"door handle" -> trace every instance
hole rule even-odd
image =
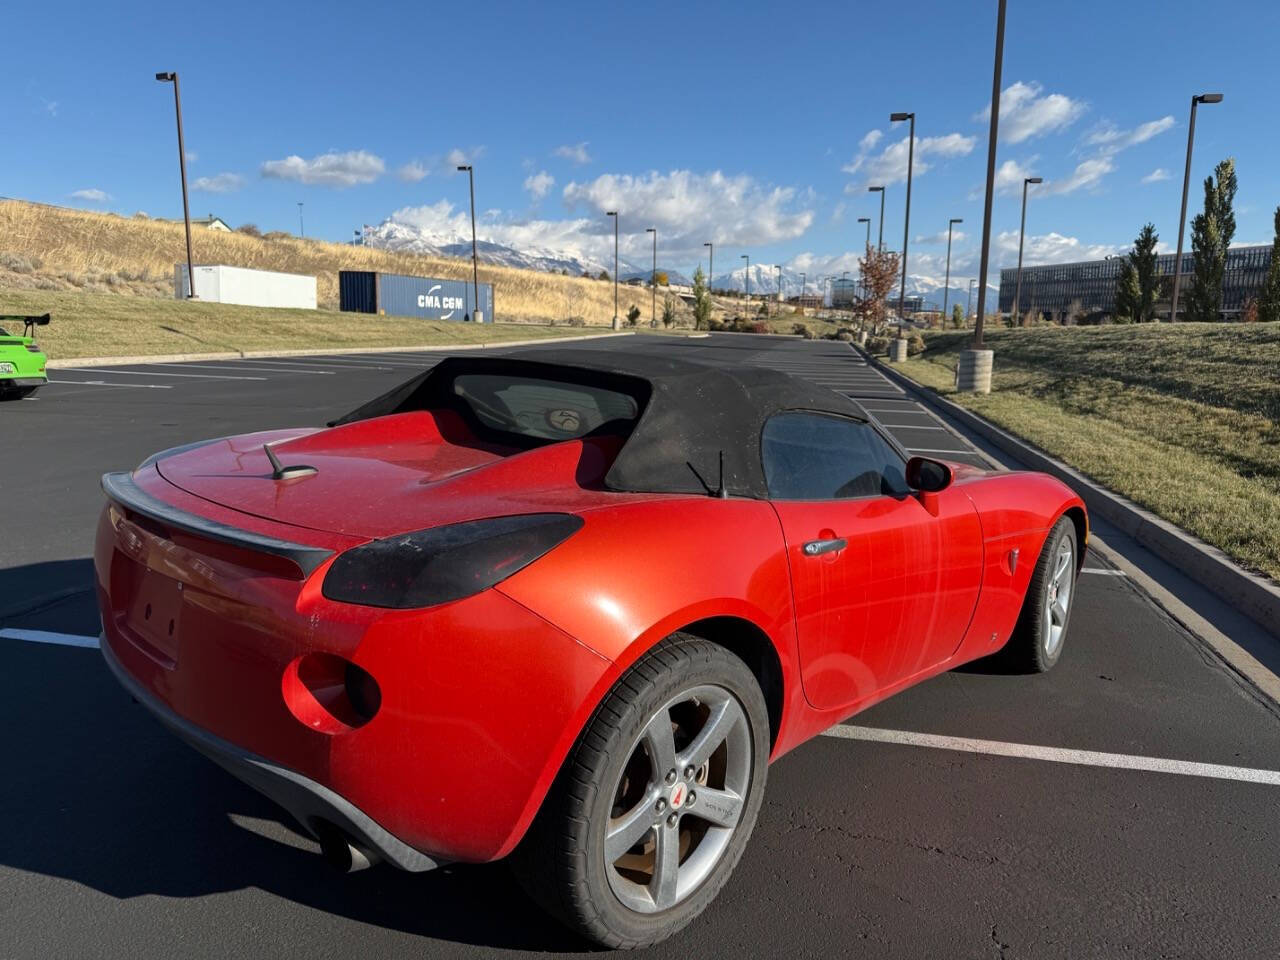
[[[807,556],[817,556],[822,554],[840,551],[847,546],[847,541],[844,537],[809,541],[803,544],[802,551]]]

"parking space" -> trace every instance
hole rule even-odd
[[[1275,874],[1280,862],[1280,832],[1271,813],[1280,795],[1280,725],[1275,706],[1222,664],[1102,556],[1091,553],[1080,582],[1067,653],[1054,672],[1012,677],[981,663],[937,677],[867,711],[776,763],[753,842],[728,888],[677,945],[689,956],[921,957],[1268,956],[1280,940]],[[93,650],[59,645],[58,635],[93,636],[97,629],[89,555],[102,471],[128,468],[156,449],[208,436],[326,421],[440,359],[426,352],[255,359],[52,371],[57,380],[4,422],[30,464],[5,483],[8,502],[20,504],[0,539],[0,735],[14,775],[0,781],[0,808],[17,828],[0,847],[0,957],[269,955],[449,957],[580,951],[583,947],[529,907],[502,866],[455,867],[418,877],[381,868],[348,877],[327,872],[277,809],[171,738],[120,692]],[[982,454],[841,343],[728,335],[697,339],[651,337],[583,342],[582,349],[656,351],[714,363],[747,363],[785,370],[856,397],[912,452],[985,466]]]

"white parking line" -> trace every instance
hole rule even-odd
[[[248,367],[230,366],[223,364],[202,364],[181,362],[167,363],[156,362],[148,366],[176,366],[181,368],[229,370],[252,372],[252,371],[286,373],[309,373],[319,375],[334,375],[334,371],[322,370],[310,370],[289,368],[253,366]]]
[[[96,636],[87,636],[43,631],[12,628],[0,629],[0,638],[13,639],[31,642],[61,645],[88,648],[98,648],[100,639]]]
[[[903,745],[1088,766],[1133,770],[1258,783],[1280,786],[1280,771],[1122,754],[1059,748],[857,726],[835,726],[823,732],[822,736]]]
[[[1081,573],[1088,574],[1123,577],[1128,576],[1124,571],[1113,569],[1090,567],[1085,567],[1081,569]]]
[[[938,431],[950,433],[945,427],[928,424],[924,425],[904,423],[890,422],[877,418],[879,423],[886,428],[896,428],[916,430],[921,430]]]
[[[975,452],[967,448],[929,448],[907,447],[908,451],[915,453],[963,454],[970,454]]]
[[[95,386],[162,389],[171,389],[172,385],[164,384],[112,383],[100,380],[82,381],[49,379],[48,384]]]
[[[204,374],[186,374],[155,371],[130,371],[114,369],[104,371],[98,368],[82,368],[60,367],[61,370],[69,371],[95,373],[105,373],[109,375],[154,376],[226,380],[244,380],[265,381],[270,378],[245,376]]]

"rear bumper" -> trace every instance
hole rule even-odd
[[[0,374],[0,389],[11,388],[20,388],[40,386],[44,385],[48,380],[43,376],[25,376],[4,374]]]
[[[301,774],[234,745],[182,718],[157,699],[132,677],[117,660],[104,636],[99,644],[102,654],[113,675],[131,696],[160,720],[170,731],[233,775],[286,809],[307,831],[318,839],[325,825],[336,827],[354,847],[407,871],[420,872],[435,868],[442,862],[419,851],[394,836],[353,804],[330,789]]]

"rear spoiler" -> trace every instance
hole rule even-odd
[[[21,321],[24,325],[24,336],[30,337],[34,335],[35,327],[40,326],[47,326],[50,322],[51,318],[51,314],[47,313],[43,315],[12,315],[0,314],[0,320]]]

